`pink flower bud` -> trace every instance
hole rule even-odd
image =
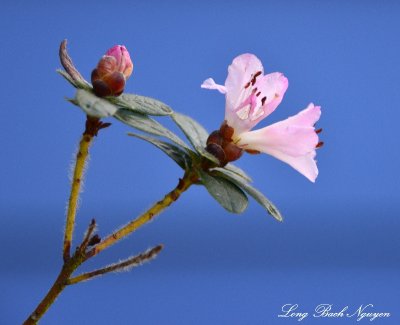
[[[130,58],[130,56],[126,48],[121,45],[117,45],[110,49],[109,49],[99,62],[96,68],[92,72],[91,78],[95,94],[100,97],[111,96],[119,96],[124,90],[125,84],[132,72],[133,68],[133,64]]]
[[[133,64],[130,57],[129,53],[125,46],[121,45],[117,45],[107,51],[105,55],[106,56],[110,56],[115,58],[118,65],[118,71],[123,73],[127,80],[130,76],[133,70]]]

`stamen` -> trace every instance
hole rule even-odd
[[[320,141],[322,142],[319,142],[316,146],[316,148],[321,148],[324,144],[324,142]]]
[[[260,91],[256,94],[257,98],[261,93],[261,91]]]
[[[244,89],[246,89],[250,86],[251,82],[249,81],[244,87]]]
[[[261,100],[262,107],[263,105],[264,107],[265,102],[267,98],[265,95]]]
[[[318,134],[321,133],[323,130],[324,129],[320,128],[315,131],[317,135]]]
[[[251,84],[254,85],[256,82],[257,77],[263,73],[260,71],[258,71],[253,77],[251,80]]]

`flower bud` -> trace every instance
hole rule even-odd
[[[111,96],[119,96],[124,90],[126,80],[128,79],[132,72],[133,68],[133,64],[130,58],[130,56],[126,48],[121,45],[117,45],[110,49],[109,49],[99,62],[96,68],[92,72],[91,78],[95,94],[100,97]]]
[[[106,56],[114,57],[115,58],[118,65],[118,71],[123,73],[126,79],[128,79],[132,73],[133,69],[133,64],[130,57],[129,53],[125,47],[125,46],[121,45],[117,45],[107,51],[105,55]]]

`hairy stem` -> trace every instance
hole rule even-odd
[[[89,156],[89,148],[97,132],[96,127],[101,123],[98,119],[87,116],[87,118],[85,130],[81,138],[78,151],[76,157],[70,195],[68,203],[65,232],[64,237],[63,254],[64,262],[70,258],[70,251],[74,228],[79,196],[83,179],[83,176],[86,163]]]
[[[74,284],[92,279],[95,277],[103,275],[112,272],[127,271],[134,267],[138,266],[144,263],[149,261],[154,258],[159,254],[163,247],[163,245],[159,245],[138,255],[113,264],[106,267],[89,272],[81,274],[75,277],[69,279],[67,282],[68,285]]]
[[[35,310],[22,325],[31,325],[36,324],[53,303],[66,286],[90,279],[96,276],[115,271],[128,267],[137,265],[147,261],[156,256],[162,248],[161,244],[135,257],[120,262],[105,268],[86,273],[76,277],[71,277],[74,271],[83,263],[88,259],[114,244],[121,239],[134,231],[151,220],[178,199],[183,192],[187,190],[190,186],[198,181],[198,175],[191,172],[186,172],[183,178],[179,180],[179,184],[161,200],[157,202],[146,212],[117,231],[107,237],[93,248],[85,254],[85,251],[94,236],[90,237],[92,235],[96,225],[94,219],[90,224],[81,244],[75,251],[72,257],[69,257],[69,247],[68,250],[68,258],[64,260],[64,264],[56,280],[47,294],[39,304]],[[98,128],[94,135],[96,135],[98,130],[103,127],[100,122],[97,122]]]
[[[36,324],[53,303],[59,295],[63,290],[67,284],[67,281],[79,265],[83,262],[84,258],[83,254],[77,251],[63,266],[56,280],[53,285],[50,289],[47,294],[39,304],[32,314],[26,319],[23,325],[32,325]]]
[[[179,198],[181,194],[185,191],[193,184],[198,180],[198,176],[193,174],[189,172],[186,172],[183,178],[179,180],[178,185],[171,191],[161,200],[155,203],[151,208],[141,215],[123,227],[111,234],[103,240],[91,250],[86,254],[87,258],[89,258],[96,255],[100,252],[114,244],[122,238],[127,236],[136,230],[143,225],[150,221],[168,207],[175,201]]]

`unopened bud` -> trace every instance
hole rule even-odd
[[[128,79],[132,72],[133,66],[129,53],[125,47],[121,45],[117,45],[110,49],[109,49],[99,62],[96,68],[92,72],[91,78],[95,94],[100,97],[111,96],[118,96],[123,92],[126,80]]]
[[[115,58],[118,65],[118,71],[123,73],[126,79],[128,79],[132,73],[133,69],[133,64],[130,57],[128,50],[122,45],[117,45],[107,51],[105,55],[106,56],[114,57]]]

